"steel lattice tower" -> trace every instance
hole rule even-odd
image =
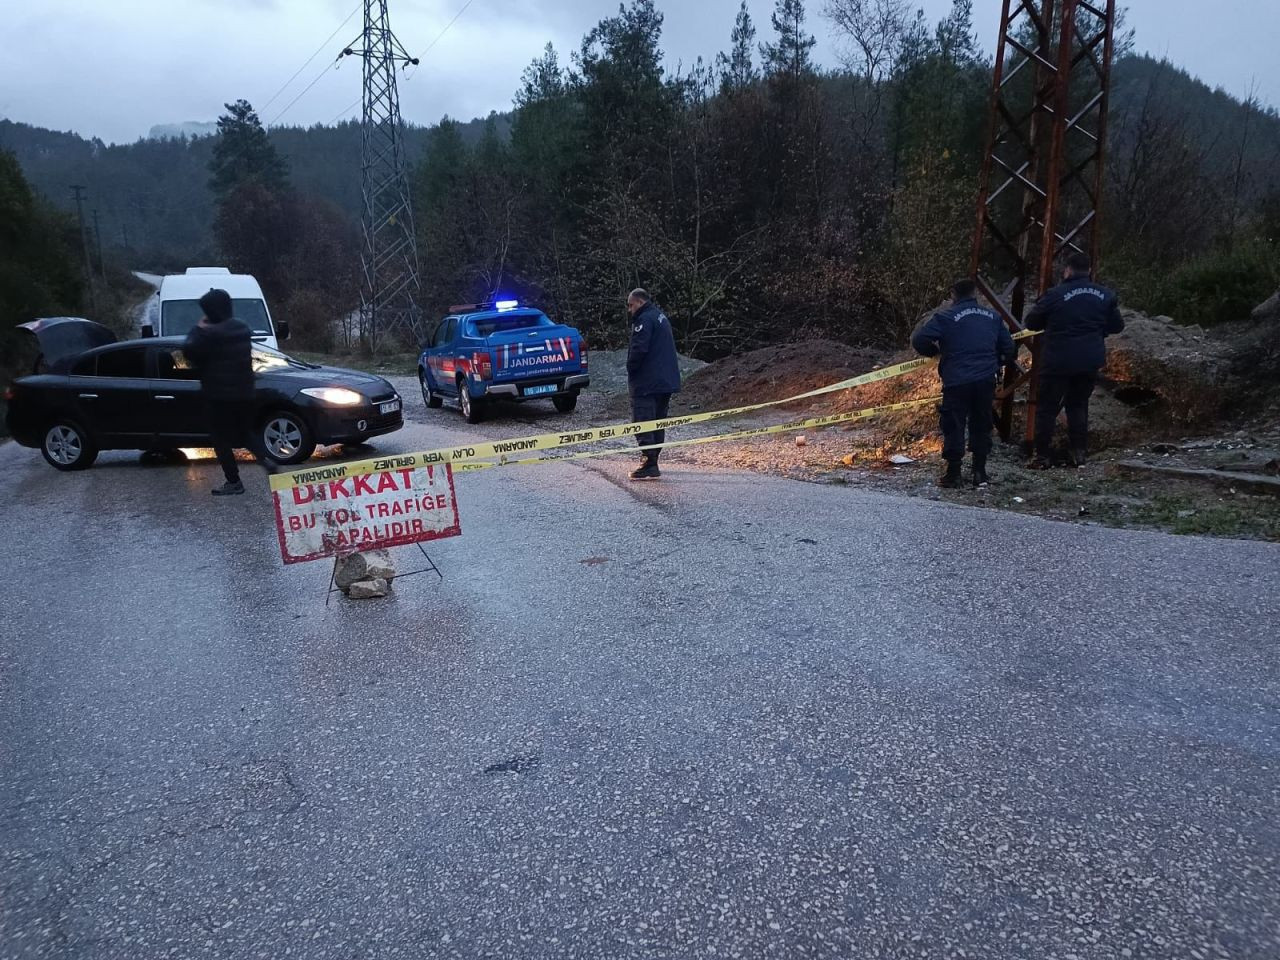
[[[1110,75],[1114,50],[1115,0],[1004,0],[991,99],[986,153],[983,165],[971,265],[981,290],[1014,331],[1022,329],[1025,303],[1055,283],[1055,265],[1062,254],[1075,250],[1089,253],[1097,269]],[[1007,439],[1010,434],[1013,394],[1029,380],[1026,439],[1031,440],[1037,395],[1039,338],[1030,341],[1034,363],[1028,375],[1001,386],[1000,434]]]
[[[364,27],[359,41],[343,51],[343,56],[361,56],[363,63],[362,112],[362,203],[363,271],[359,328],[360,339],[374,352],[386,337],[410,339],[415,347],[421,342],[423,329],[420,305],[419,265],[413,215],[405,168],[405,152],[396,71],[419,61],[409,55],[391,30],[387,0],[364,0]]]

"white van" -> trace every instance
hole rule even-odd
[[[232,299],[234,316],[250,327],[254,341],[279,350],[279,342],[289,338],[287,323],[274,324],[260,286],[253,276],[232,274],[227,267],[188,267],[184,274],[163,276],[157,295],[159,308],[142,328],[142,336],[186,336],[203,316],[198,300],[212,288],[224,289]]]

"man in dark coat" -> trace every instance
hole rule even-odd
[[[631,397],[633,423],[668,417],[671,396],[682,388],[674,337],[669,320],[645,290],[637,288],[630,293],[627,304],[632,330],[627,362],[629,389]],[[665,440],[665,431],[658,430],[638,435],[639,446],[651,448],[644,451],[644,463],[630,475],[632,480],[657,479],[661,476],[658,463],[661,445]]]
[[[1028,329],[1043,331],[1039,362],[1041,368],[1035,417],[1035,455],[1028,465],[1036,470],[1050,467],[1051,444],[1058,416],[1065,405],[1069,431],[1069,461],[1077,467],[1085,466],[1088,441],[1088,419],[1089,401],[1105,359],[1105,336],[1122,332],[1124,324],[1115,292],[1091,280],[1091,262],[1086,254],[1076,253],[1067,258],[1062,282],[1043,295],[1030,312],[1026,321]]]
[[[970,449],[973,455],[973,485],[977,488],[991,482],[985,469],[992,444],[993,408],[996,378],[1001,366],[1016,363],[1017,349],[1005,324],[996,313],[977,303],[975,281],[965,278],[953,285],[952,305],[935,313],[912,337],[912,346],[923,356],[940,356],[939,371],[943,386],[942,402],[939,409],[946,469],[939,482],[941,487],[952,488],[960,486],[967,424]]]
[[[235,448],[248,444],[259,461],[270,472],[274,472],[274,463],[270,460],[251,423],[254,380],[251,355],[252,335],[249,326],[233,317],[231,298],[225,290],[212,289],[199,300],[204,316],[188,335],[182,350],[199,375],[215,450],[225,476],[225,484],[212,490],[214,496],[238,495],[244,493],[234,452]]]

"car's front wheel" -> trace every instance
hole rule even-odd
[[[98,454],[98,450],[84,430],[73,421],[64,420],[55,423],[47,430],[41,445],[41,452],[48,463],[57,469],[65,471],[83,470],[92,465]]]
[[[420,385],[424,402],[427,407],[433,409],[438,409],[442,407],[442,398],[434,394],[430,389],[425,372],[420,371],[419,375]]]
[[[561,413],[569,413],[575,410],[577,405],[578,395],[575,391],[567,394],[556,395],[552,398],[555,409]]]
[[[310,429],[305,420],[297,412],[280,410],[268,414],[260,424],[262,444],[269,456],[278,463],[289,465],[300,463],[309,458],[314,451],[316,445]]]
[[[465,380],[459,379],[458,383],[459,405],[460,411],[468,423],[475,424],[482,422],[484,412],[482,403],[472,398]]]

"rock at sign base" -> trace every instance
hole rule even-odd
[[[347,589],[345,594],[352,599],[368,599],[386,597],[389,591],[389,584],[387,580],[380,578],[362,580],[352,584]]]
[[[396,571],[389,551],[381,549],[352,554],[338,559],[334,578],[336,586],[345,591],[359,581],[381,579],[389,582],[394,579]]]

